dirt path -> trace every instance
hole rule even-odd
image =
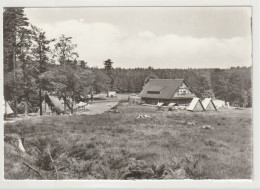
[[[119,102],[120,101],[104,101],[100,102],[96,102],[92,104],[89,104],[86,108],[87,111],[79,112],[75,113],[78,115],[90,115],[101,114],[116,106]]]

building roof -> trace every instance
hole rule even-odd
[[[143,89],[139,95],[140,97],[145,98],[164,99],[172,99],[174,94],[183,82],[185,82],[186,86],[188,84],[183,80],[185,79],[150,79],[148,83],[145,85]],[[157,93],[150,93],[148,92],[159,92]],[[193,95],[191,98],[194,97]]]

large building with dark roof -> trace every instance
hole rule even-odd
[[[184,79],[150,79],[148,83],[145,85],[143,89],[139,95],[144,102],[145,100],[145,103],[153,104],[157,104],[158,102],[162,102],[166,104],[168,104],[173,102],[179,104],[189,104],[192,100],[196,96],[190,87],[186,82]]]

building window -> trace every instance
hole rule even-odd
[[[147,91],[148,94],[160,94],[160,91]]]

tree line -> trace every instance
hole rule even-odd
[[[243,107],[252,107],[252,95],[251,78],[252,74],[251,71],[251,67],[233,67],[229,69],[163,69],[157,69],[149,68],[145,69],[141,68],[131,69],[123,69],[119,68],[113,69],[112,73],[113,81],[113,88],[123,93],[140,93],[146,80],[150,78],[171,79],[185,79],[196,95],[201,98],[205,98],[209,97],[223,100],[232,104],[230,105],[235,105]]]
[[[45,32],[30,23],[24,12],[24,8],[4,8],[3,19],[4,63],[4,99],[10,101],[15,114],[23,112],[26,113],[40,109],[40,115],[42,115],[42,110],[41,103],[46,92],[53,93],[65,101],[73,114],[73,103],[76,99],[83,98],[88,94],[104,92],[110,90],[115,90],[120,93],[139,93],[142,89],[145,82],[152,78],[170,79],[181,78],[185,79],[190,85],[195,93],[201,98],[208,97],[222,99],[238,106],[250,107],[252,104],[251,81],[251,67],[223,69],[153,69],[152,67],[131,69],[113,68],[113,64],[112,60],[108,59],[103,62],[104,68],[88,67],[86,60],[79,60],[77,50],[77,45],[73,43],[73,38],[63,35],[56,39],[47,39]],[[66,109],[66,104],[63,108]]]

